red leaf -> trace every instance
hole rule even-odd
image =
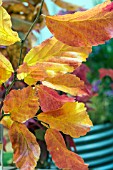
[[[100,70],[99,68],[100,77],[101,79],[106,76],[109,76],[113,81],[113,69],[107,69],[101,68]]]
[[[65,95],[60,95],[54,90],[45,86],[41,85],[38,87],[38,93],[40,104],[42,111],[46,112],[47,111],[55,110],[61,107],[62,107],[65,102],[74,102],[74,98],[73,97],[69,97]]]

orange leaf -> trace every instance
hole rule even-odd
[[[87,116],[86,108],[85,108],[83,103],[73,102],[67,102],[60,108],[56,110],[47,112],[41,113],[37,116],[39,120],[40,120],[48,124],[49,124],[50,128],[57,129],[58,131],[62,131],[63,133],[68,134],[72,137],[77,138],[84,135],[90,130],[90,126],[92,126],[92,124],[91,119],[90,121],[88,114]]]
[[[82,96],[87,94],[87,92],[85,88],[84,82],[74,75],[70,74],[65,74],[63,75],[59,75],[55,77],[51,78],[46,78],[43,82],[42,80],[42,84],[48,87],[58,90],[68,93],[75,96],[78,95],[78,96]]]
[[[18,168],[20,168],[22,170],[34,170],[34,169],[36,165],[38,160],[39,160],[40,152],[40,148],[38,144],[34,135],[27,129],[25,125],[17,122],[14,122],[9,131],[10,141],[11,139],[13,150],[14,148],[14,162]]]
[[[18,74],[17,76],[19,80],[24,79],[24,82],[28,84],[28,85],[32,85],[37,83],[37,81],[42,81],[46,78],[49,77],[53,77],[58,74],[61,73],[59,74],[64,74],[68,72],[72,72],[73,70],[74,69],[66,64],[55,63],[49,62],[42,62],[42,63],[40,62],[33,66],[28,66],[27,63],[22,63],[24,64],[20,66],[18,70],[17,69]]]
[[[39,108],[38,97],[36,96],[36,92],[33,88],[29,86],[30,87],[24,88],[21,90],[12,90],[7,96],[4,101],[3,109],[5,113],[11,113],[11,118],[13,121],[24,122],[29,119],[35,116],[35,115]]]
[[[67,95],[60,95],[54,90],[45,86],[41,85],[38,87],[38,92],[39,100],[41,108],[41,110],[45,112],[58,109],[59,108],[62,106],[63,106],[64,103],[69,102],[74,102],[74,98],[66,96]]]
[[[56,38],[66,44],[77,47],[84,46],[91,46],[101,44],[113,37],[113,2],[107,1],[89,10],[80,12],[77,12],[73,14],[70,14],[58,16],[47,16],[46,19],[46,23],[49,29],[54,35]]]
[[[5,81],[9,79],[11,75],[14,71],[11,64],[7,58],[3,55],[0,53],[0,84],[4,83]]]
[[[62,168],[66,168],[66,169],[68,168],[72,170],[88,170],[88,165],[84,163],[83,159],[79,156],[73,152],[69,151],[66,147],[64,140],[61,134],[57,130],[51,129],[49,129],[46,131],[45,138],[47,144],[47,148],[50,153],[52,156],[53,161],[55,161],[56,166],[61,169]]]

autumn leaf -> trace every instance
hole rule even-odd
[[[74,75],[70,74],[66,74],[62,75],[59,75],[55,77],[51,78],[46,78],[43,82],[42,80],[42,84],[48,87],[58,90],[62,91],[66,93],[68,93],[74,96],[78,95],[79,96],[87,95],[87,90],[85,88],[84,82]]]
[[[91,51],[91,48],[89,47],[85,47],[87,48],[81,47],[77,48],[69,46],[65,44],[64,44],[53,37],[45,41],[41,44],[39,46],[35,47],[29,51],[27,55],[25,56],[23,64],[21,65],[17,71],[18,72],[17,76],[19,80],[24,79],[24,82],[30,85],[36,84],[37,81],[42,81],[46,78],[49,77],[53,77],[59,74],[64,74],[69,72],[73,72],[82,62],[83,61],[85,61]]]
[[[20,41],[20,37],[19,39],[17,32],[15,32],[11,29],[12,25],[10,16],[5,9],[1,6],[0,7],[0,45],[5,45],[5,46],[13,44],[18,41]]]
[[[65,9],[69,11],[74,11],[80,8],[80,6],[69,3],[62,0],[52,0],[54,3],[60,7]]]
[[[106,69],[102,68],[100,69],[99,70],[100,77],[102,80],[103,77],[108,76],[113,80],[113,69]]]
[[[88,170],[88,165],[84,163],[83,159],[78,155],[76,153],[72,152],[67,149],[63,138],[61,134],[57,130],[53,129],[49,129],[46,131],[45,138],[46,142],[48,151],[49,151],[52,156],[52,159],[55,163],[58,168],[63,169],[61,168],[65,169],[64,168],[68,169],[69,168],[71,170]]]
[[[14,148],[14,155],[13,160],[14,158],[14,164],[15,162],[16,166],[22,170],[34,170],[35,166],[36,166],[37,162],[39,159],[40,153],[40,149],[39,145],[36,140],[35,136],[27,129],[25,125],[17,122],[14,122],[9,131],[10,141],[11,139],[13,150]]]
[[[73,14],[60,15],[54,16],[47,16],[46,19],[46,23],[49,29],[57,39],[68,45],[77,47],[86,46],[92,46],[100,44],[102,44],[107,40],[108,40],[113,37],[113,2],[107,1],[103,3],[94,7],[94,8],[87,10],[88,11],[77,12]]]
[[[59,74],[64,74],[68,72],[72,72],[73,71],[73,67],[71,67],[66,64],[55,63],[49,62],[40,62],[33,66],[28,66],[27,63],[23,63],[23,65],[21,65],[17,71],[18,72],[17,76],[19,80],[24,79],[24,82],[28,84],[28,85],[32,85],[37,83],[37,81],[42,81],[46,79],[44,78],[53,77]]]
[[[65,44],[60,41],[58,41],[54,36],[53,38],[47,39],[47,40],[43,42],[39,45],[31,49],[25,57],[24,59],[24,63],[27,63],[28,66],[32,66],[37,64],[38,63],[42,62],[49,61],[55,57],[58,58],[64,63],[66,62],[68,65],[71,61],[72,62],[76,64],[79,63],[83,61],[86,61],[86,59],[91,51],[91,47],[72,47]]]
[[[69,97],[65,95],[60,95],[54,90],[45,86],[41,85],[38,87],[37,86],[38,92],[39,100],[41,108],[41,110],[45,112],[58,109],[58,108],[62,107],[64,103],[69,102],[74,102],[74,98],[73,97]]]
[[[35,115],[39,108],[38,97],[36,95],[36,90],[29,86],[29,87],[24,88],[21,90],[12,90],[6,97],[4,101],[3,109],[5,113],[9,113],[11,114],[11,118],[13,121],[24,122],[29,119],[35,116]]]
[[[77,138],[84,135],[90,130],[90,126],[92,126],[92,123],[87,114],[86,109],[83,103],[73,102],[67,102],[60,108],[53,111],[50,111],[41,113],[37,116],[38,118],[38,120],[42,121],[48,124],[49,124],[50,128],[57,129],[58,131],[62,131],[62,132],[71,136],[72,137]]]
[[[11,75],[14,71],[12,66],[8,59],[3,55],[0,53],[0,84],[4,83],[5,81],[9,79]]]

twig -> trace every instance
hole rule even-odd
[[[23,37],[25,38],[21,40],[21,46],[20,53],[19,64],[17,65],[20,65],[22,60],[22,56],[23,48],[25,42],[33,28],[36,23],[39,19],[41,14],[41,11],[43,6],[44,0],[42,0],[40,8],[36,18],[35,19],[33,23],[29,29],[25,37]]]
[[[17,72],[14,72],[14,76],[12,81],[8,88],[7,87],[5,97],[7,96],[10,90],[13,86],[16,80],[17,74]]]
[[[0,118],[0,122],[3,118],[3,117],[8,116],[10,116],[10,114],[2,114]]]

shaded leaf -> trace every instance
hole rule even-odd
[[[78,47],[83,46],[91,46],[95,45],[102,44],[107,40],[108,40],[113,37],[113,19],[112,21],[113,15],[113,2],[107,1],[93,8],[86,11],[79,12],[73,13],[75,14],[70,14],[58,16],[47,16],[46,19],[46,23],[49,29],[54,35],[56,38],[64,43],[69,45]]]
[[[80,9],[80,6],[69,3],[62,0],[52,0],[54,3],[60,7],[65,9],[69,11],[73,11],[78,9],[79,7]]]
[[[52,156],[53,161],[55,161],[56,166],[61,169],[62,168],[66,168],[66,169],[68,168],[72,170],[76,169],[77,170],[88,170],[88,165],[84,163],[83,159],[79,156],[73,152],[69,151],[66,147],[64,140],[61,134],[57,130],[51,129],[49,129],[46,131],[45,138],[47,144],[47,148]]]
[[[17,32],[14,32],[11,28],[12,26],[10,16],[4,8],[0,6],[0,45],[7,45],[5,46],[13,44],[18,41],[20,41],[20,37],[19,39]]]
[[[57,129],[58,131],[62,131],[62,132],[71,136],[72,137],[77,138],[84,135],[90,130],[90,126],[92,126],[92,123],[86,111],[86,109],[83,103],[73,102],[67,102],[60,108],[56,110],[47,112],[41,113],[37,116],[39,120],[44,122],[48,124],[49,124],[50,128]]]
[[[14,155],[13,160],[14,158],[14,164],[15,162],[16,166],[22,170],[34,170],[34,169],[36,165],[38,160],[39,160],[40,152],[40,148],[38,144],[34,135],[27,129],[25,125],[17,122],[14,122],[9,131],[10,141],[11,139],[13,150],[14,148]]]
[[[113,69],[107,69],[101,68],[100,70],[99,68],[100,77],[101,79],[106,76],[109,76],[113,81]]]
[[[36,92],[33,88],[29,86],[30,87],[24,88],[21,90],[12,90],[6,97],[4,101],[3,109],[5,113],[9,113],[11,114],[11,118],[13,121],[24,122],[29,119],[35,116],[35,115],[39,108],[38,97],[36,96]]]
[[[48,87],[58,90],[62,91],[66,93],[68,93],[75,96],[78,95],[78,96],[82,96],[87,94],[87,90],[85,88],[84,82],[74,75],[70,74],[65,74],[63,75],[59,75],[55,77],[51,78],[46,78],[43,82],[42,80],[42,84]]]
[[[31,49],[25,57],[24,60],[25,64],[26,63],[30,66],[32,66],[40,62],[50,61],[50,59],[53,59],[55,57],[59,58],[62,62],[63,63],[67,62],[69,64],[71,61],[76,64],[82,62],[82,61],[86,61],[86,59],[91,51],[91,47],[72,47],[62,43],[63,42],[58,41],[55,37],[48,39],[40,44],[40,45]]]
[[[5,81],[9,79],[11,75],[14,71],[11,64],[7,58],[0,53],[0,84],[4,83]]]
[[[62,106],[63,106],[64,103],[69,102],[74,102],[74,98],[73,97],[69,97],[65,95],[60,95],[54,90],[45,86],[41,85],[38,87],[38,92],[39,100],[41,108],[41,110],[45,112],[58,109],[59,108]]]

